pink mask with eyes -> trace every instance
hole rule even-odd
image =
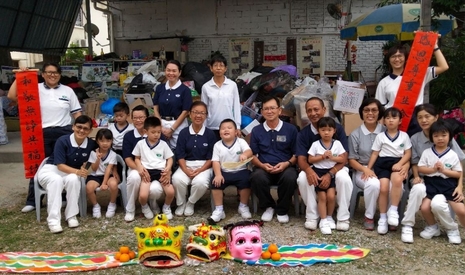
[[[255,225],[247,225],[245,226],[239,226],[235,227],[230,231],[230,235],[229,246],[231,256],[236,259],[245,260],[249,260],[256,261],[260,259],[262,251],[262,247],[261,236],[259,226]]]

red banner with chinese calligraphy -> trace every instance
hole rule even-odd
[[[421,92],[423,92],[421,88],[426,74],[438,35],[432,32],[417,32],[405,67],[400,85],[393,106],[399,109],[403,113],[402,123],[399,128],[401,131],[407,131],[410,122],[413,114],[416,103]]]
[[[16,73],[16,78],[20,124],[23,153],[23,159],[26,178],[33,178],[42,161],[45,157],[43,135],[40,106],[37,72],[31,72],[25,71]]]

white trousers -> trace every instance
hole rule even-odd
[[[205,194],[209,187],[211,181],[212,175],[212,168],[208,169],[200,173],[192,179],[191,179],[183,172],[181,168],[178,168],[172,177],[172,183],[175,189],[176,203],[178,206],[182,205],[186,202],[186,198],[189,184],[191,185],[190,195],[188,199],[190,203],[194,204]],[[205,161],[186,161],[187,168],[196,169],[202,167]]]
[[[126,207],[126,212],[135,212],[135,203],[138,198],[139,194],[140,186],[141,182],[141,178],[137,170],[134,170],[130,168],[128,169],[127,184],[127,189],[128,201]],[[163,189],[159,181],[152,181],[150,185],[149,198],[149,202],[152,207],[152,209],[157,202],[155,201],[160,198],[163,193]]]
[[[47,220],[49,226],[61,225],[62,192],[66,189],[66,196],[67,202],[65,210],[65,218],[66,220],[77,215],[79,212],[79,205],[78,205],[81,187],[81,178],[74,174],[68,174],[59,170],[56,165],[50,164],[46,164],[39,170],[38,177],[39,183],[47,192],[47,211],[48,215]]]
[[[183,119],[185,120],[177,127],[177,129],[173,132],[172,137],[169,141],[169,145],[172,149],[176,148],[176,145],[179,134],[181,130],[188,126],[188,124],[187,119]],[[166,128],[170,128],[174,125],[175,121],[175,120],[168,121],[163,119],[161,120],[162,124],[162,127]]]
[[[363,173],[359,171],[354,171],[354,177],[355,183],[359,188],[363,190],[364,194],[365,210],[365,218],[373,219],[376,212],[377,207],[377,203],[380,191],[380,181],[376,178],[370,178],[364,181],[361,177]]]
[[[423,200],[426,196],[426,187],[424,183],[417,183],[419,184],[414,184],[410,190],[407,204],[403,219],[402,218],[401,224],[404,225],[413,227],[415,223],[415,215],[418,210],[419,210]]]
[[[431,202],[431,208],[432,212],[434,215],[439,221],[443,227],[447,230],[456,230],[458,229],[458,225],[452,218],[450,214],[450,211],[448,202],[444,195],[440,194],[434,196]]]
[[[337,172],[335,176],[336,191],[337,193],[336,199],[338,206],[337,216],[337,220],[343,221],[344,220],[349,220],[350,216],[349,208],[351,195],[353,188],[353,184],[348,172],[349,171],[347,167],[345,167]],[[313,185],[309,185],[304,171],[300,172],[298,177],[297,182],[302,199],[306,206],[306,220],[314,220],[318,219],[318,215],[316,195],[315,189]]]

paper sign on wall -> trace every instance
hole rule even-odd
[[[337,85],[336,96],[333,108],[335,110],[347,112],[352,113],[358,113],[359,108],[363,100],[365,94],[365,90],[354,86],[344,85],[338,81]]]

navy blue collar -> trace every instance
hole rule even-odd
[[[394,80],[399,76],[392,73],[390,73],[389,76],[389,77]],[[404,74],[399,75],[401,76]]]
[[[53,88],[51,88],[47,85],[46,85],[45,81],[43,84],[46,89],[51,89]],[[61,85],[59,82],[58,85],[55,87],[53,89],[58,89]]]

